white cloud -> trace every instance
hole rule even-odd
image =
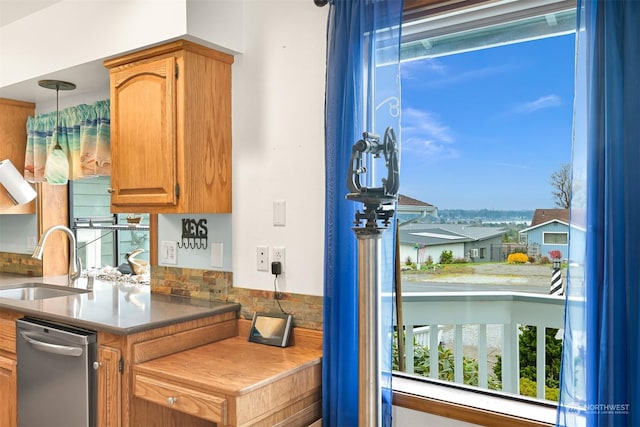
[[[452,146],[454,142],[453,132],[451,131],[450,127],[442,123],[430,112],[409,108],[403,110],[402,125],[402,147],[404,151],[423,156],[432,160],[436,160],[446,158],[454,158],[459,157],[458,150]]]
[[[561,99],[558,95],[552,94],[550,95],[542,96],[537,99],[533,101],[527,102],[522,103],[516,106],[515,112],[522,113],[531,113],[543,109],[559,106],[562,104]]]
[[[432,79],[425,81],[425,87],[442,87],[454,84],[471,81],[502,74],[513,71],[516,67],[514,64],[508,63],[480,68],[473,69],[458,73],[453,72],[449,72],[439,78]]]
[[[438,75],[446,75],[447,71],[446,67],[436,59],[430,58],[428,59],[424,59],[417,61],[410,61],[401,63],[401,68],[400,66],[401,74],[403,79],[420,81],[425,78],[424,73],[434,73]]]

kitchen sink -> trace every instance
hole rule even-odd
[[[22,283],[24,284],[11,285],[13,286],[0,287],[0,298],[5,298],[15,300],[38,300],[86,293],[91,292],[88,290],[41,283]]]

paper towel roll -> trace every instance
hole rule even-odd
[[[5,187],[9,196],[16,205],[28,203],[36,197],[36,192],[15,167],[9,159],[0,161],[0,184]]]

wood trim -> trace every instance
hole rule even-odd
[[[417,411],[489,427],[549,427],[553,425],[533,420],[525,419],[499,413],[439,400],[427,397],[414,395],[402,392],[394,391],[392,401],[393,405],[398,406]]]
[[[138,343],[133,346],[133,363],[136,364],[206,344],[217,341],[237,335],[236,319],[215,324],[170,335]]]
[[[187,40],[181,39],[172,42],[151,47],[146,49],[133,52],[115,58],[104,60],[104,66],[109,69],[137,61],[139,61],[181,51],[188,51],[197,53],[225,63],[232,64],[234,61],[234,56],[214,50]]]
[[[36,104],[35,103],[17,100],[5,98],[0,98],[0,104],[17,107],[25,108],[34,110],[36,106]]]
[[[51,185],[45,182],[37,183],[37,216],[38,240],[49,227],[56,225],[62,225],[69,226],[68,185]],[[49,236],[45,245],[42,260],[42,276],[52,276],[68,274],[70,243],[67,234],[57,231]]]
[[[150,253],[149,262],[152,267],[158,265],[158,214],[149,214],[149,239]]]
[[[16,319],[24,316],[20,313],[9,311],[0,310],[0,351],[12,354],[12,357],[15,358],[16,350]]]

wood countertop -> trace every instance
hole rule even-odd
[[[310,366],[320,364],[322,354],[320,350],[294,346],[284,348],[253,343],[242,337],[234,337],[140,364],[134,368],[136,372],[152,374],[157,377],[176,381],[208,391],[237,396],[245,394],[288,375],[294,374]]]
[[[137,397],[226,426],[247,426],[272,425],[285,421],[285,425],[299,425],[291,420],[298,419],[301,425],[319,418],[321,410],[321,363],[322,351],[316,348],[293,346],[284,348],[248,342],[246,337],[237,336],[139,364],[134,366],[134,392]]]

